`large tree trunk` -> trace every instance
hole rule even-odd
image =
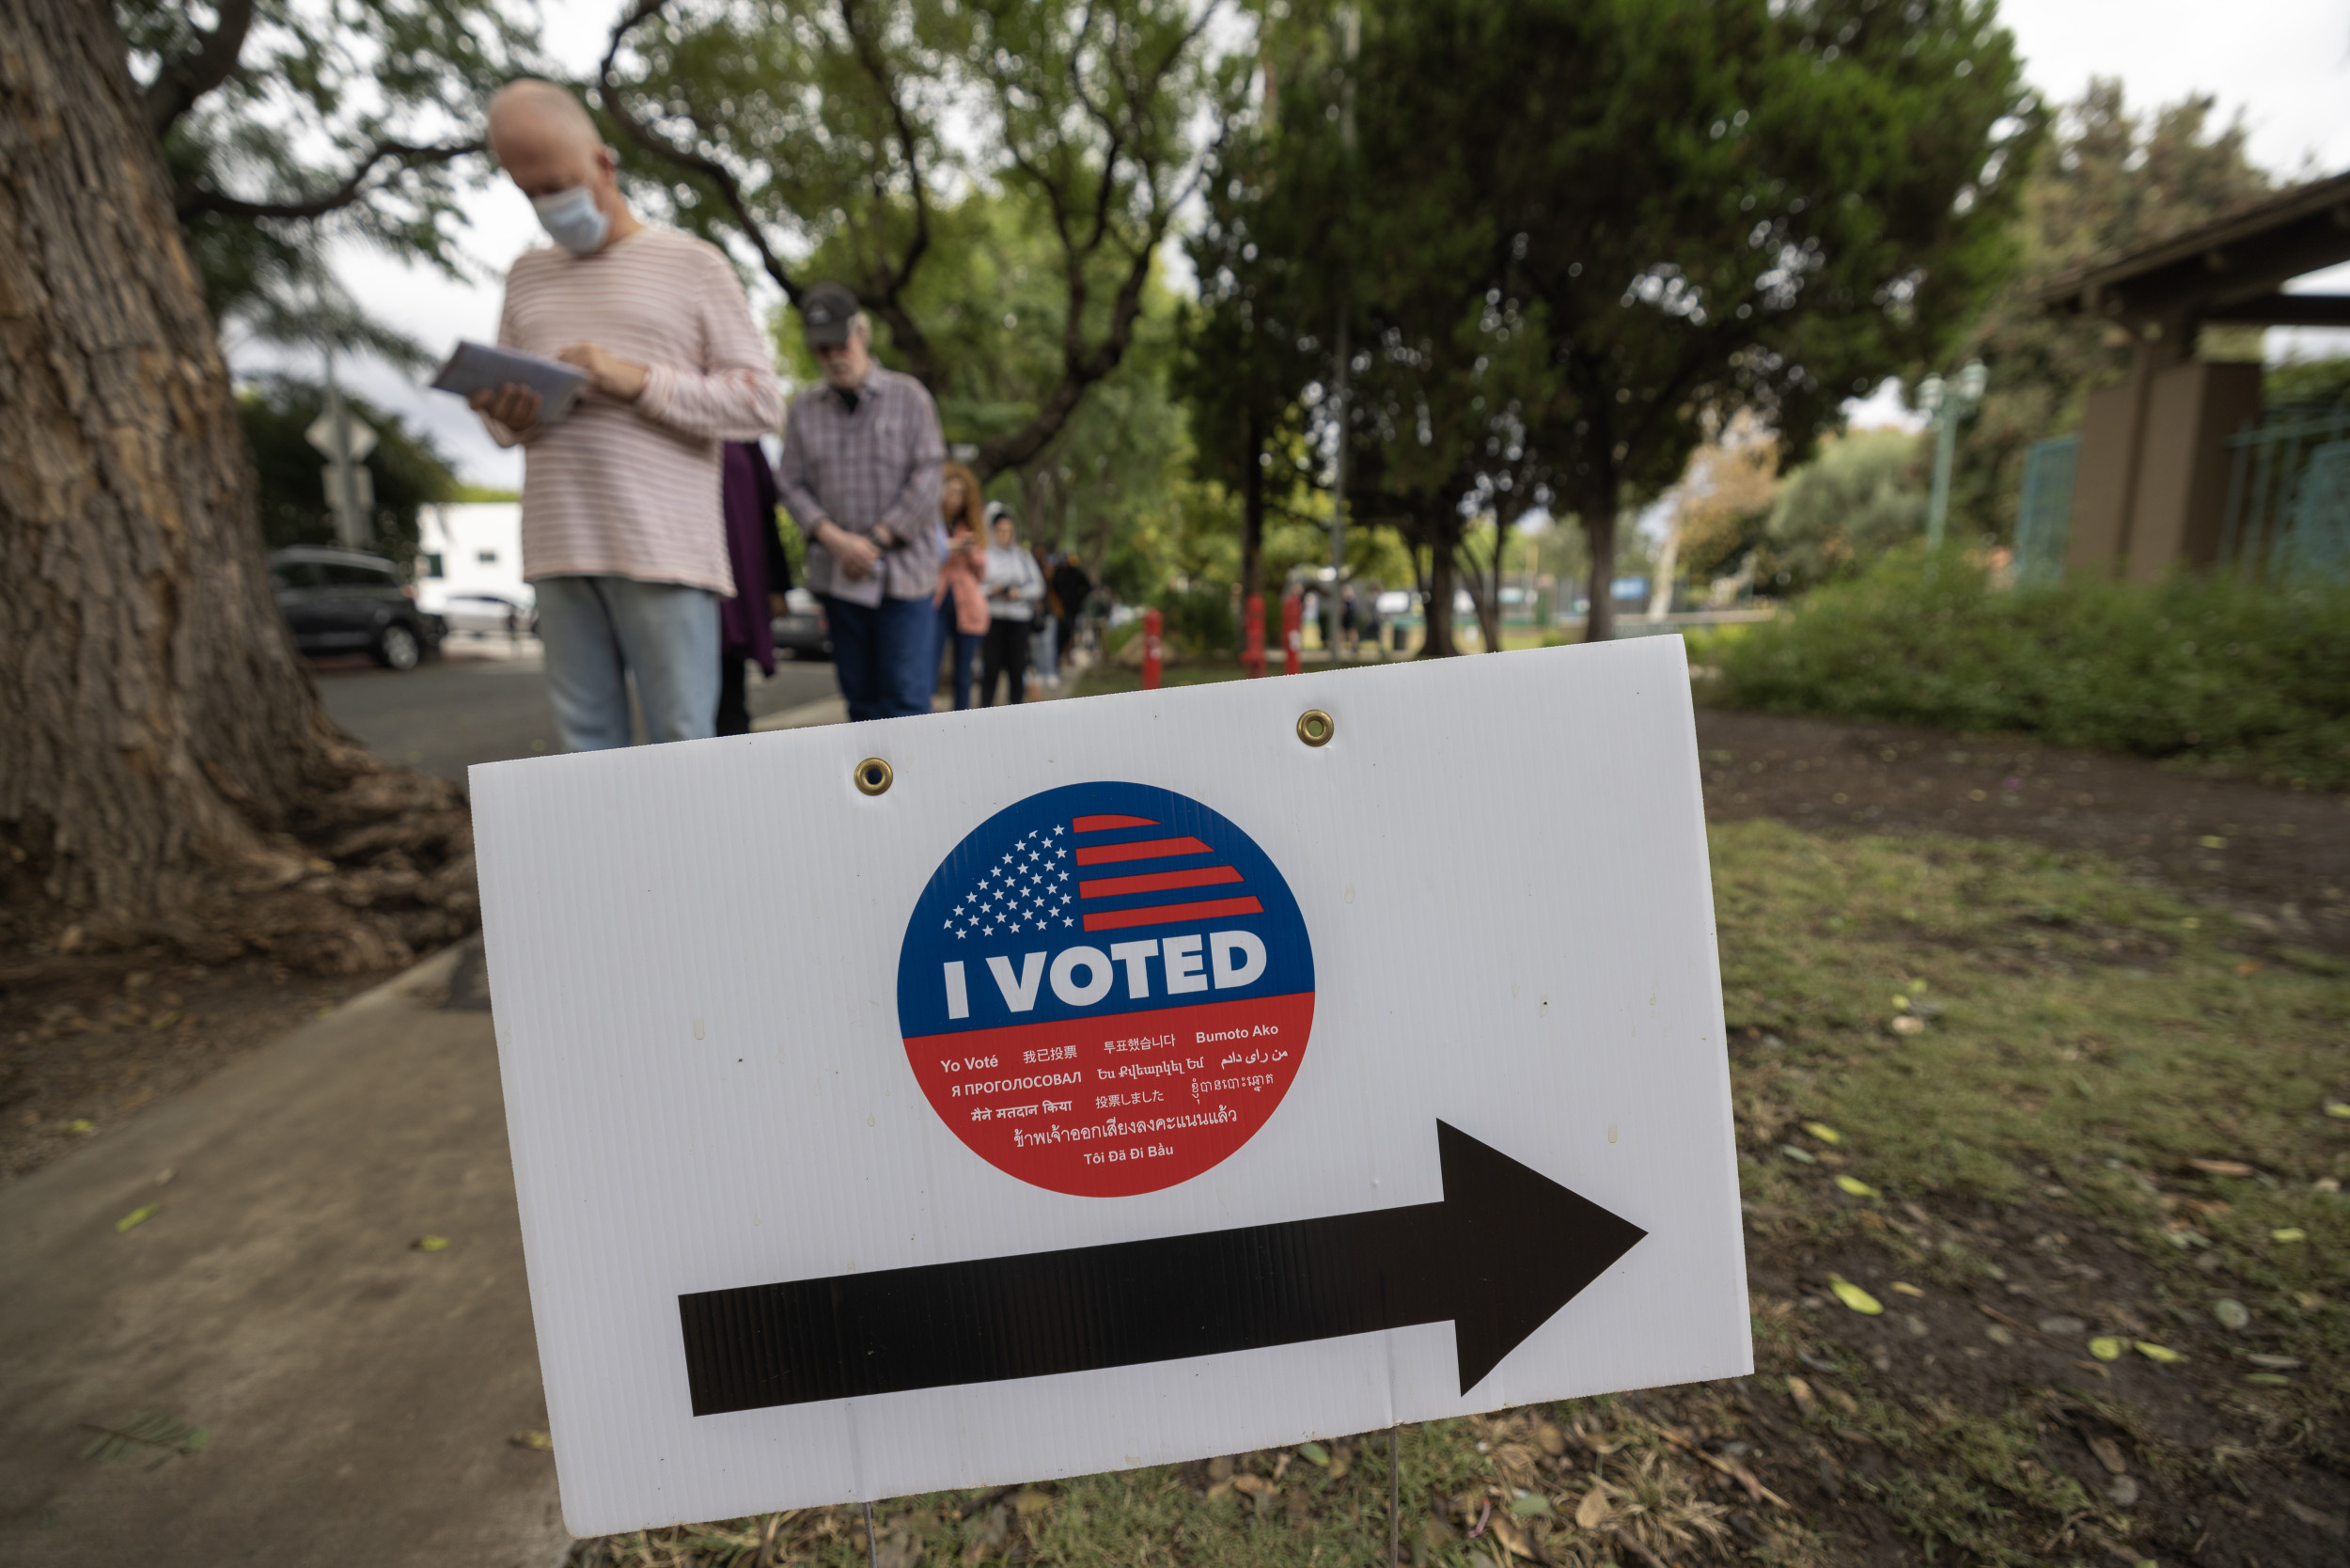
[[[1434,525],[1423,528],[1429,543],[1430,569],[1424,610],[1425,629],[1423,642],[1416,656],[1422,658],[1451,657],[1459,654],[1453,635],[1454,602],[1458,588],[1457,566],[1457,540],[1438,520]]]
[[[110,9],[95,0],[0,0],[0,938],[77,947],[173,939],[200,955],[222,956],[254,945],[312,966],[355,969],[394,964],[464,929],[472,909],[469,839],[462,798],[450,785],[382,767],[331,726],[277,617],[265,579],[249,463],[227,371],[177,227],[161,157],[141,114]]]
[[[1587,487],[1582,505],[1582,521],[1589,547],[1590,583],[1586,642],[1598,642],[1611,639],[1614,626],[1613,590],[1617,543],[1617,488],[1611,474]]]

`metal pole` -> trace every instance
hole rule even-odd
[[[869,1560],[869,1568],[878,1568],[878,1551],[871,1507],[868,1500],[862,1505],[864,1529],[867,1538]]]
[[[1390,1426],[1389,1504],[1389,1568],[1400,1568],[1400,1422]]]
[[[1943,542],[1954,456],[1955,436],[1959,412],[1956,398],[1944,400],[1934,416],[1936,431],[1936,448],[1927,525],[1927,544],[1930,552],[1938,550]]]

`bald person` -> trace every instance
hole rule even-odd
[[[544,424],[537,393],[510,384],[471,399],[495,441],[524,447],[523,575],[534,584],[548,687],[563,745],[578,752],[631,744],[630,677],[654,743],[713,735],[719,695],[719,602],[735,593],[722,508],[723,444],[773,432],[782,419],[782,387],[733,268],[711,243],[636,219],[619,192],[615,157],[576,99],[554,84],[525,78],[507,86],[491,102],[488,139],[501,166],[534,207],[554,244],[526,251],[509,269],[498,338],[501,345],[574,364],[588,374],[587,391],[565,417]]]

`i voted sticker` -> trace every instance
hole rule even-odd
[[[897,976],[900,1019],[910,1063],[932,1106],[966,1147],[1003,1172],[1050,1191],[1115,1198],[1159,1190],[1204,1173],[1241,1148],[1271,1117],[1294,1080],[1310,1034],[1315,989],[1311,946],[1294,897],[1271,859],[1238,827],[1197,800],[1153,786],[1102,781],[1045,791],[999,812],[966,836],[934,873],[909,920]]]

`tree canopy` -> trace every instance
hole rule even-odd
[[[454,269],[460,189],[488,173],[479,123],[488,94],[534,61],[536,30],[491,0],[372,0],[362,6],[321,0],[117,0],[115,7],[146,127],[162,148],[173,200],[216,325],[275,340],[327,341],[406,359],[416,351],[339,291],[320,257],[322,231],[344,233]]]
[[[1341,72],[1325,46],[1285,71],[1272,147],[1215,171],[1261,192],[1249,225],[1268,230],[1303,212],[1342,236],[1305,254],[1319,272],[1306,294],[1351,301],[1362,392],[1351,428],[1365,515],[1394,514],[1442,558],[1459,542],[1449,518],[1465,507],[1545,504],[1580,516],[1597,581],[1612,574],[1618,509],[1671,482],[1710,425],[1749,409],[1799,453],[1851,396],[1889,374],[1937,363],[2012,259],[2009,227],[2040,119],[2005,34],[1983,0],[1381,0],[1363,6],[1360,58]],[[1359,141],[1342,146],[1343,93],[1353,91]],[[1595,595],[1590,635],[1607,635],[1606,595]],[[1329,342],[1326,321],[1303,336]]]
[[[677,223],[751,256],[792,303],[812,281],[837,280],[855,290],[897,364],[943,398],[993,402],[1001,425],[975,438],[981,478],[1031,462],[1132,346],[1156,252],[1197,180],[1197,118],[1228,96],[1237,73],[1208,37],[1214,0],[638,0],[617,23],[599,77],[603,107],[620,131],[635,170],[659,182]],[[925,297],[923,275],[956,241],[999,234],[1005,223],[1049,239],[1053,290],[1020,308],[1026,352],[1008,362],[987,352],[992,312],[964,312],[971,296]],[[959,215],[979,226],[958,234]]]

